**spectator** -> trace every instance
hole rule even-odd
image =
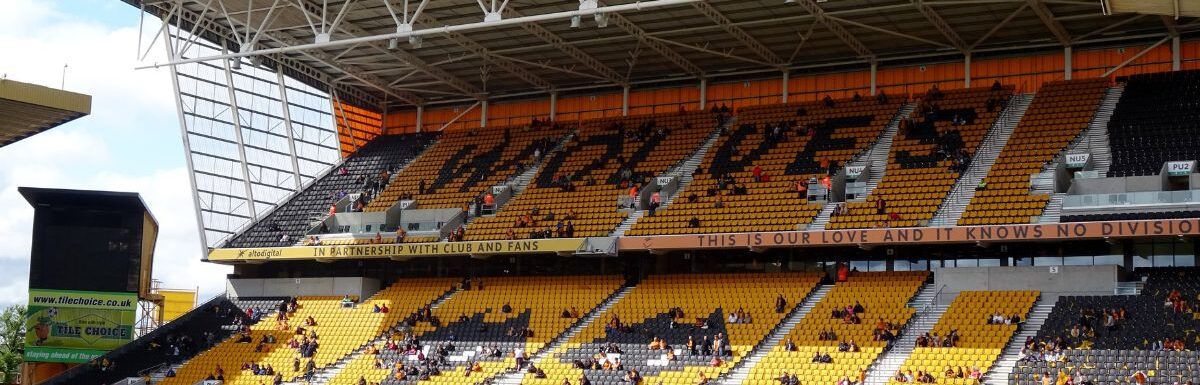
[[[806,204],[808,199],[807,192],[807,183],[801,179],[797,179],[795,183],[795,189],[798,195],[798,198],[802,200]]]
[[[651,195],[649,211],[650,215],[654,215],[656,209],[661,206],[662,202],[662,198],[659,190],[655,190]]]
[[[762,165],[755,165],[755,166],[752,171],[752,176],[755,182],[761,182],[762,180],[762,176],[763,170],[761,166]]]
[[[697,216],[692,216],[688,221],[688,227],[691,228],[699,228],[700,226],[700,221]]]
[[[396,231],[395,242],[396,244],[400,244],[404,243],[407,235],[406,231],[402,228],[398,227]]]

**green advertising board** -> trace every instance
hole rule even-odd
[[[135,314],[137,303],[137,293],[122,293],[52,290],[31,288],[26,320],[25,360],[35,362],[85,363],[134,339]]]

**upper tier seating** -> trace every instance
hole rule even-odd
[[[261,366],[269,365],[288,382],[300,376],[310,360],[319,369],[335,362],[390,328],[412,311],[433,302],[452,286],[456,280],[440,278],[436,279],[416,279],[399,281],[352,308],[344,308],[340,297],[303,297],[298,300],[298,308],[284,321],[277,321],[278,305],[258,323],[248,327],[245,333],[252,342],[239,343],[240,333],[191,359],[180,368],[175,377],[166,378],[161,385],[192,385],[222,369],[226,385],[257,385],[271,380],[270,376],[255,375],[247,370],[240,370],[244,363],[256,363]],[[300,357],[299,350],[288,345],[293,341],[301,343],[307,340],[318,344],[312,357]],[[384,313],[373,311],[373,305],[386,305],[391,311]],[[273,336],[276,343],[261,343],[267,335]],[[306,327],[305,322],[311,316],[317,325]],[[294,370],[293,360],[301,360],[300,371]],[[302,328],[305,335],[297,334],[297,328]]]
[[[1092,120],[1109,83],[1105,78],[1091,79],[1053,82],[1045,84],[1039,91],[984,180],[986,184],[985,190],[977,191],[958,223],[960,225],[984,225],[1026,223],[1041,215],[1050,195],[1029,195],[1030,176],[1039,172],[1084,131]]]
[[[516,367],[514,353],[521,350],[529,357],[578,321],[577,317],[563,317],[563,311],[574,309],[582,316],[598,306],[621,286],[622,278],[615,276],[565,276],[561,277],[496,277],[473,281],[471,290],[460,290],[429,312],[437,321],[415,319],[391,338],[398,348],[394,351],[385,345],[379,346],[379,354],[366,354],[352,362],[329,383],[355,385],[360,378],[385,384],[421,385],[471,385]],[[426,370],[427,379],[421,379],[422,374],[396,376],[396,362],[417,370]],[[404,351],[410,343],[428,359],[422,362]],[[477,362],[481,369],[465,377],[464,371]],[[443,347],[447,350],[444,356],[438,354]],[[429,374],[435,367],[441,374]],[[505,312],[505,305],[509,306],[509,312]]]
[[[879,135],[882,129],[897,113],[901,101],[881,102],[874,100],[855,102],[848,99],[835,101],[832,109],[821,102],[795,103],[743,108],[738,115],[738,128],[725,131],[705,156],[689,186],[676,194],[669,207],[639,220],[626,235],[638,235],[796,230],[798,225],[810,223],[823,206],[808,203],[807,197],[800,197],[795,186],[797,181],[807,184],[808,179],[825,176],[832,165],[843,165],[870,146]],[[734,178],[737,187],[745,187],[745,194],[733,194],[734,186],[727,185],[720,189],[717,180],[725,175]],[[753,173],[758,166],[766,180],[756,182]],[[692,218],[696,218],[698,226],[688,225]],[[719,199],[723,207],[714,207]]]
[[[850,273],[848,281],[839,283],[807,314],[779,345],[775,346],[761,362],[752,369],[744,385],[779,385],[778,378],[785,374],[797,376],[803,384],[833,384],[844,377],[855,382],[885,349],[889,342],[877,339],[876,326],[881,319],[890,333],[898,333],[916,311],[906,306],[928,278],[928,272],[904,272]],[[846,323],[845,318],[832,318],[835,310],[843,310],[856,304],[862,305],[863,311],[855,316],[861,319],[860,323]],[[855,343],[860,351],[837,351],[840,342]],[[828,354],[833,362],[827,363],[812,362],[816,353]],[[821,335],[832,331],[836,336],[831,340]],[[788,342],[795,344],[795,350],[788,350]]]
[[[999,316],[1012,321],[1014,314],[1024,321],[1040,293],[1034,291],[967,291],[959,294],[936,324],[926,336],[920,336],[918,344],[911,355],[899,369],[901,374],[912,375],[914,379],[922,373],[927,373],[935,379],[935,383],[959,385],[977,383],[970,374],[977,371],[981,376],[987,373],[1019,327],[1019,323],[992,322],[992,317]],[[891,384],[905,383],[893,377]],[[947,370],[952,370],[954,375],[947,375]],[[926,341],[930,346],[920,346]],[[964,375],[958,378],[960,372]]]
[[[465,240],[526,239],[535,231],[549,231],[557,236],[557,223],[572,224],[575,232],[564,236],[582,237],[607,235],[625,218],[625,214],[617,210],[618,198],[628,195],[628,186],[622,182],[621,173],[625,169],[637,183],[661,174],[694,152],[715,128],[717,121],[709,111],[692,112],[595,119],[582,122],[579,134],[559,151],[550,154],[534,179],[525,191],[504,205],[496,216],[478,218],[468,226]],[[516,221],[527,214],[533,221],[531,225],[517,226]],[[575,213],[573,220],[566,217],[571,211]]]
[[[1200,118],[1200,69],[1190,71],[1167,72],[1130,76],[1120,101],[1117,105],[1108,127],[1110,145],[1112,149],[1112,161],[1109,176],[1157,175],[1166,161],[1200,159],[1200,127],[1195,124]]]
[[[227,247],[289,246],[301,239],[311,228],[314,219],[322,219],[327,215],[334,196],[339,192],[354,193],[360,191],[364,184],[357,179],[375,177],[388,170],[394,170],[420,154],[438,135],[434,133],[422,133],[379,137],[364,146],[355,154],[324,177],[318,180],[291,200],[279,203],[279,207],[269,215],[255,223],[242,234],[228,241]],[[284,234],[288,234],[289,242],[280,241]]]
[[[383,211],[393,206],[404,195],[411,194],[421,208],[462,208],[475,198],[511,177],[518,174],[535,163],[534,155],[544,155],[559,142],[572,127],[567,124],[538,124],[534,126],[528,125],[457,131],[444,134],[437,144],[410,165],[374,200],[366,207],[365,211]]]
[[[1061,297],[1035,339],[1027,342],[1010,381],[1014,385],[1040,384],[1043,376],[1074,376],[1077,384],[1081,375],[1097,384],[1117,383],[1128,384],[1133,382],[1132,376],[1141,370],[1151,382],[1161,384],[1200,379],[1200,356],[1195,352],[1200,346],[1200,317],[1196,311],[1196,303],[1200,302],[1200,268],[1183,268],[1150,268],[1136,270],[1149,276],[1140,295],[1108,296],[1083,296]]]
[[[621,370],[581,369],[575,361],[586,365],[590,362],[620,362],[625,370],[638,370],[644,384],[693,385],[701,375],[712,380],[725,373],[774,329],[788,311],[809,294],[819,281],[819,275],[806,273],[773,273],[761,274],[681,275],[653,276],[640,283],[622,299],[544,360],[534,364],[546,374],[544,379],[528,373],[521,383],[527,385],[560,385],[565,377],[575,385],[584,374],[595,385],[619,385],[626,372]],[[712,355],[705,355],[702,346],[705,340],[710,340],[723,333],[726,353],[721,355],[721,362],[715,367],[711,365]],[[665,349],[652,349],[649,345],[654,338],[661,338],[670,348],[675,360],[669,360]],[[740,311],[749,317],[750,323],[731,323],[728,317]],[[782,312],[776,312],[776,298],[781,295],[788,301]],[[697,350],[695,355],[688,348],[689,337]],[[707,327],[697,328],[698,322],[706,323]],[[607,351],[606,356],[597,355],[601,351]]]
[[[961,170],[965,170],[980,143],[1004,108],[1008,97],[1014,91],[1012,86],[998,88],[975,88],[945,91],[932,90],[924,95],[919,106],[914,112],[914,119],[903,121],[891,147],[884,177],[878,186],[870,193],[865,202],[846,202],[847,213],[832,216],[826,229],[884,227],[910,227],[923,225],[931,219],[957,179]]]

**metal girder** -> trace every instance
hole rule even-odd
[[[1056,20],[1053,14],[1045,4],[1040,0],[1027,0],[1027,2],[1035,13],[1063,46],[1070,46],[1072,40],[1070,35],[1058,20]]]
[[[496,66],[517,77],[529,84],[548,91],[554,88],[553,84],[508,60],[492,55],[489,49],[460,33],[451,31],[445,35],[449,40],[473,53],[477,55],[486,62]],[[441,23],[438,20],[427,13],[423,13],[416,18],[416,23],[423,24],[428,28],[433,28]]]
[[[781,66],[787,64],[783,60],[767,47],[739,27],[733,24],[733,22],[716,8],[707,2],[698,2],[691,5],[719,26],[725,31],[752,51],[757,55],[773,65]]]
[[[969,46],[969,50],[973,50],[984,42],[1010,22],[1014,18],[1030,6],[1028,3],[1024,3],[1019,7],[1008,15],[999,23],[994,26],[986,33]]]
[[[874,58],[876,55],[852,34],[847,31],[842,25],[828,17],[823,9],[813,0],[798,0],[795,2],[812,15],[831,32],[850,47],[859,57]]]
[[[1177,26],[1177,22],[1174,17],[1165,15],[1161,15],[1162,22],[1163,22],[1170,36],[1175,37],[1179,36],[1179,32]]]
[[[650,38],[647,32],[621,15],[616,13],[607,13],[609,22],[635,38],[643,45],[648,47],[661,55],[669,61],[682,69],[689,74],[698,78],[702,78],[706,75],[702,69],[660,41]]]
[[[474,96],[484,93],[481,89],[466,81],[453,75],[446,71],[434,66],[429,65],[414,54],[401,49],[391,50],[380,41],[364,42],[364,45],[375,48],[382,52],[390,54],[392,57],[424,72],[437,79],[442,81],[447,85],[461,92]],[[370,36],[370,33],[358,27],[353,23],[345,23],[338,28],[345,33],[354,36]],[[303,0],[297,1],[304,1],[305,6],[299,8],[307,15],[320,17],[316,9],[308,9],[310,4]],[[306,43],[298,43],[290,46],[298,46]]]
[[[536,23],[531,22],[520,24],[521,28],[549,44],[596,73],[599,76],[618,85],[624,85],[629,81],[611,68],[605,65],[597,59],[571,44],[558,35],[542,27]],[[509,7],[505,7],[502,13],[504,17],[520,17],[523,15]]]
[[[965,53],[969,51],[969,48],[964,41],[958,34],[933,8],[926,4],[921,0],[915,0],[916,7],[921,14],[949,41],[952,46]]]
[[[275,54],[266,56],[269,60],[273,61],[279,65],[301,73],[314,79],[330,90],[336,89],[340,92],[347,93],[356,98],[369,104],[380,104],[380,99],[355,87],[345,87],[332,83],[326,74],[316,70],[305,64],[283,55]],[[170,15],[176,18],[176,25],[179,26],[181,22],[191,23],[195,28],[191,31],[206,31],[221,36],[226,36],[233,32],[226,27],[208,18],[201,19],[200,15],[183,7],[179,7],[178,14]],[[341,66],[330,65],[340,70]],[[168,10],[157,8],[164,12]]]

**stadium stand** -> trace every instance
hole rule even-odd
[[[581,330],[568,342],[536,365],[546,375],[525,374],[522,385],[557,385],[568,379],[573,383],[585,376],[596,385],[618,385],[635,369],[642,383],[672,385],[696,384],[699,377],[714,379],[727,372],[772,331],[787,312],[816,287],[820,277],[816,274],[773,273],[769,274],[666,275],[653,276],[641,282],[620,301]],[[722,336],[723,352],[713,362],[717,336]],[[783,296],[789,305],[777,312],[776,298]],[[743,316],[736,322],[729,318],[737,315]],[[654,346],[654,341],[661,341],[662,346]]]
[[[233,331],[223,326],[241,324],[250,321],[245,312],[250,306],[246,303],[238,303],[221,296],[200,305],[171,322],[132,342],[107,353],[95,361],[99,362],[105,360],[116,363],[111,369],[103,370],[96,365],[80,365],[41,384],[48,385],[61,385],[76,384],[85,381],[92,383],[113,383],[124,378],[140,376],[143,372],[157,368],[163,365],[189,359],[202,351],[211,347],[215,342],[226,339]]]
[[[297,307],[291,310],[286,318],[279,318],[282,300],[266,300],[261,303],[273,311],[263,317],[263,321],[247,326],[239,333],[186,362],[173,377],[166,378],[161,384],[192,384],[212,376],[222,375],[225,385],[254,385],[272,380],[270,375],[258,375],[242,368],[248,364],[269,367],[284,380],[290,381],[302,376],[310,365],[315,369],[324,367],[342,358],[394,325],[409,314],[407,309],[419,309],[445,294],[456,280],[437,278],[405,280],[395,283],[366,300],[350,308],[345,307],[345,299],[334,297],[303,297],[296,300]],[[396,311],[374,312],[374,305],[385,306]],[[309,316],[316,323],[310,325]]]
[[[915,381],[925,373],[939,384],[975,384],[992,366],[1028,314],[1040,294],[1035,291],[969,291],[960,293],[929,333],[918,337],[917,346],[890,383],[895,384]]]
[[[1157,175],[1166,161],[1200,159],[1200,131],[1194,124],[1200,117],[1200,112],[1193,103],[1200,95],[1200,70],[1135,75],[1128,77],[1124,92],[1108,125],[1109,141],[1112,151],[1112,161],[1109,177]]]
[[[1006,105],[1008,98],[1013,92],[1012,86],[941,91],[933,88],[923,96],[913,118],[904,120],[892,146],[884,176],[877,188],[869,194],[865,202],[846,202],[845,213],[832,216],[826,229],[836,229],[881,227],[910,227],[923,225],[930,220],[959,176],[959,171],[965,170],[976,149]]]
[[[707,154],[690,185],[676,196],[669,207],[639,220],[626,234],[636,235],[796,230],[798,225],[809,224],[823,206],[798,196],[796,184],[827,175],[867,149],[897,112],[901,102],[881,100],[854,101],[847,99],[832,102],[833,108],[822,102],[783,104],[743,108],[738,115],[738,128],[725,131]],[[737,183],[728,183],[727,176]]]
[[[411,195],[421,208],[462,208],[489,189],[520,173],[537,162],[535,155],[543,156],[553,148],[572,127],[568,125],[556,123],[500,127],[478,130],[465,130],[446,133],[438,143],[403,171],[390,186],[366,207],[364,211],[383,211],[393,206],[402,196]]]
[[[906,305],[929,278],[929,272],[853,272],[845,282],[839,282],[786,337],[780,345],[773,347],[766,357],[752,369],[744,385],[777,385],[782,375],[795,375],[805,384],[831,384],[843,379],[861,382],[866,370],[892,342],[883,330],[895,337],[916,311]],[[817,362],[816,355],[827,355],[829,362]],[[840,343],[858,347],[839,351]],[[862,312],[853,308],[860,304]]]
[[[1137,271],[1148,275],[1141,295],[1061,297],[1035,339],[1026,341],[1017,367],[1010,379],[1010,384],[1039,384],[1047,377],[1067,379],[1079,383],[1085,378],[1097,383],[1138,383],[1136,376],[1141,373],[1145,383],[1171,383],[1197,379],[1200,374],[1197,335],[1200,323],[1196,316],[1195,302],[1200,300],[1200,268],[1145,268]]]
[[[386,384],[405,384],[470,385],[517,367],[517,355],[530,356],[579,321],[581,315],[591,311],[613,295],[624,281],[618,276],[559,276],[555,277],[507,277],[485,278],[486,284],[481,290],[481,280],[474,280],[474,290],[458,291],[429,313],[434,319],[413,320],[400,329],[374,354],[365,354],[351,361],[330,383],[335,384],[356,384],[359,379]],[[418,350],[425,360],[415,357]],[[523,363],[529,357],[521,357]]]
[[[983,181],[986,187],[976,192],[958,224],[963,225],[985,225],[1019,223],[1030,223],[1032,219],[1041,215],[1049,199],[1049,195],[1030,195],[1030,176],[1040,171],[1085,130],[1093,118],[1109,82],[1104,78],[1091,79],[1053,82],[1043,85]]]
[[[227,247],[254,247],[291,245],[302,239],[311,228],[315,220],[322,219],[327,214],[335,196],[341,193],[353,193],[365,190],[365,181],[376,177],[386,171],[395,171],[403,164],[416,157],[437,138],[437,133],[422,133],[379,137],[365,145],[354,155],[350,157],[339,167],[335,168],[290,200],[279,204],[274,211],[228,242]],[[289,240],[282,240],[285,233]]]
[[[713,114],[705,111],[593,119],[582,122],[579,134],[559,151],[550,154],[527,189],[508,203],[493,217],[477,218],[467,226],[466,240],[524,239],[534,237],[536,232],[544,231],[560,237],[557,224],[569,225],[574,230],[569,234],[564,230],[561,236],[572,237],[603,236],[611,232],[627,215],[617,209],[619,198],[626,195],[632,183],[639,185],[644,181],[666,171],[694,152],[715,129],[717,121]]]

